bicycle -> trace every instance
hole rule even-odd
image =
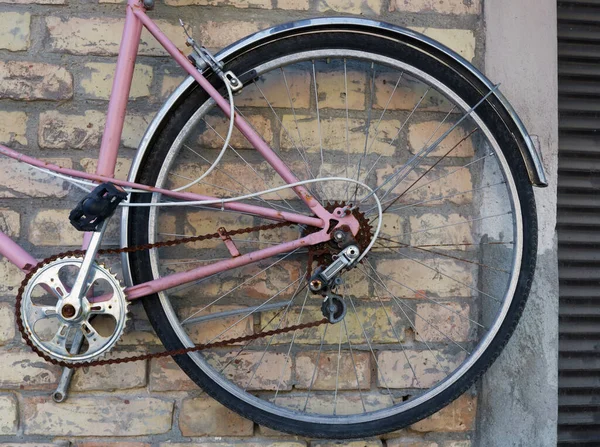
[[[541,160],[517,115],[496,87],[465,60],[440,44],[417,33],[385,23],[349,18],[313,19],[264,30],[223,50],[215,58],[188,35],[191,56],[185,57],[146,15],[154,1],[128,0],[124,31],[96,174],[53,166],[0,145],[0,153],[65,179],[89,192],[69,216],[77,228],[86,231],[83,250],[68,251],[39,262],[1,232],[0,252],[27,274],[17,294],[17,322],[30,347],[50,362],[73,367],[123,361],[99,358],[113,349],[126,327],[128,302],[140,298],[157,335],[183,371],[214,399],[255,422],[278,430],[307,436],[345,438],[371,436],[402,428],[437,411],[467,390],[495,360],[514,330],[525,305],[535,267],[537,224],[532,186],[546,186]],[[191,76],[172,95],[147,130],[126,181],[112,179],[142,25]],[[121,249],[100,249],[108,220],[122,206]],[[121,253],[127,288],[95,258],[105,253]]]

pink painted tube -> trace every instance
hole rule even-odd
[[[119,186],[133,188],[150,192],[157,192],[173,198],[190,201],[205,200],[220,200],[216,198],[187,192],[176,192],[164,189],[116,179],[96,174],[92,174],[68,168],[63,168],[58,166],[20,153],[0,144],[0,154],[4,155],[22,162],[70,176],[100,182],[111,182]],[[241,203],[230,202],[223,204],[223,208],[264,217],[275,220],[282,221],[286,221],[323,228],[327,225],[322,219],[284,211],[280,211],[269,208]],[[330,214],[326,211],[328,217],[324,221],[328,223]],[[215,205],[216,209],[221,205]]]
[[[165,290],[186,283],[198,280],[223,271],[236,268],[256,262],[282,253],[289,252],[301,247],[317,244],[331,239],[325,229],[320,232],[311,234],[303,238],[277,245],[229,259],[187,271],[178,273],[127,288],[126,291],[127,299],[132,300]]]
[[[33,266],[37,265],[38,261],[22,248],[8,236],[2,232],[0,232],[0,254],[4,256],[13,264],[25,272],[28,272]]]

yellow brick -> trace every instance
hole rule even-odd
[[[8,112],[2,111],[0,114],[0,142],[6,144],[18,143],[24,145],[28,144],[26,133],[27,115],[23,112]]]
[[[213,155],[201,149],[204,147],[220,150],[223,146],[229,125],[229,120],[222,117],[208,116],[205,123],[201,122],[201,129],[205,129],[199,136],[197,145],[191,144],[191,148],[198,152],[204,157],[211,161],[216,158],[217,152]],[[271,123],[269,119],[260,115],[243,114],[248,122],[268,144],[272,144],[273,138]],[[229,144],[236,150],[245,149],[253,149],[252,144],[235,128]],[[198,161],[206,163],[203,159]],[[186,143],[190,146],[190,141]]]
[[[9,50],[10,51],[22,51],[28,49],[30,44],[30,13],[4,12],[0,14],[0,48]]]
[[[40,4],[60,5],[68,3],[67,2],[67,0],[0,0],[0,3],[19,4],[33,4],[31,3]]]
[[[471,265],[450,260],[424,261],[420,264],[409,259],[401,259],[399,260],[388,260],[380,261],[377,265],[377,271],[386,286],[387,290],[377,282],[376,291],[383,297],[390,297],[390,291],[395,297],[416,298],[422,298],[422,292],[429,296],[471,296],[474,292],[467,286],[473,283],[474,276]],[[405,306],[409,306],[414,309],[415,304],[410,301],[401,307],[411,317],[414,312]],[[437,272],[441,272],[448,276],[441,275]],[[372,272],[368,274],[373,276]]]
[[[146,385],[146,367],[147,361],[141,361],[118,364],[98,366],[87,369],[79,369],[75,372],[71,386],[71,390],[80,391],[103,390],[122,390],[143,387]],[[110,352],[109,358],[120,358],[138,355],[144,352],[140,350],[128,350],[124,351]]]
[[[5,208],[0,208],[0,230],[7,235],[12,238],[18,237],[20,233],[20,217],[19,213]]]
[[[51,16],[44,19],[48,30],[50,47],[52,51],[63,52],[80,55],[92,54],[104,56],[118,54],[123,30],[124,20],[109,18],[85,18],[73,17],[66,19]],[[178,24],[172,24],[163,20],[154,21],[173,43],[181,49],[185,49],[185,36]],[[163,56],[168,54],[144,28],[138,54],[154,56]]]
[[[260,21],[235,21],[219,22],[209,21],[203,24],[199,32],[199,40],[208,48],[216,49],[224,47],[248,35],[268,27],[268,23]]]
[[[471,191],[473,187],[470,170],[454,167],[434,168],[430,170],[430,166],[422,165],[412,171],[394,189],[390,199],[408,191],[393,204],[391,210],[402,209],[406,212],[413,207],[431,207],[449,203],[460,205],[471,203],[473,194]],[[376,170],[377,184],[382,185],[389,176],[399,170],[401,166],[390,167],[389,165]],[[393,184],[393,179],[385,188]],[[400,178],[399,174],[396,179]]]
[[[179,426],[183,436],[249,436],[253,434],[253,422],[240,416],[213,400],[208,398],[191,398],[183,401],[179,417]]]
[[[115,171],[115,178],[120,179],[126,179],[131,165],[131,160],[123,158],[117,158],[117,161]],[[89,158],[84,158],[79,161],[84,170],[89,173],[95,173],[98,161],[97,159]]]
[[[15,160],[4,160],[0,167],[0,176],[4,190],[0,189],[0,197],[5,198],[38,197],[63,197],[67,195],[70,189],[69,184],[65,181],[48,174],[37,171],[32,171],[30,167],[24,163],[20,163]],[[72,168],[72,161],[66,158],[56,159],[48,159],[44,158],[43,161],[63,167]]]
[[[23,279],[24,275],[15,265],[11,263],[5,258],[0,258],[0,294],[2,295],[15,294],[18,287]]]
[[[140,436],[165,433],[171,429],[173,406],[173,401],[147,397],[128,396],[124,398],[109,396],[82,397],[72,396],[60,405],[56,405],[49,396],[41,397],[28,397],[24,399],[22,408],[25,434],[30,435],[59,436]]]
[[[274,108],[291,108],[292,106],[297,109],[309,108],[310,102],[310,92],[311,80],[309,71],[291,68],[286,68],[283,73],[277,70],[266,73],[260,77],[256,84],[251,84],[244,89],[240,95],[236,96],[235,101],[237,107],[261,107],[268,108],[270,104]]]
[[[65,68],[55,65],[35,62],[19,61],[8,61],[4,62],[0,61],[0,98],[7,98],[19,100],[35,100],[39,99],[50,100],[61,100],[70,99],[73,94],[72,76]]]
[[[160,94],[160,98],[164,100],[181,84],[185,78],[185,75],[180,75],[170,74],[171,72],[167,70],[163,76],[161,81]]]
[[[461,352],[453,355],[439,350],[425,351],[419,351],[405,348],[404,350],[399,348],[394,351],[379,351],[377,355],[378,362],[378,386],[392,388],[430,388],[442,380],[459,366],[465,358],[465,354]]]
[[[410,216],[410,224],[412,233],[410,235],[410,244],[414,246],[427,245],[440,245],[439,247],[426,247],[426,249],[437,251],[445,249],[459,249],[464,250],[470,247],[462,244],[472,244],[474,241],[471,231],[471,224],[467,218],[455,213],[452,213],[445,216],[440,214],[425,214],[419,217]],[[419,251],[409,250],[411,258]],[[454,246],[442,247],[441,245],[455,244]]]
[[[319,414],[332,415],[335,405],[336,415],[354,415],[363,413],[363,405],[367,412],[374,411],[379,409],[388,408],[391,404],[389,396],[379,393],[369,393],[363,392],[361,396],[358,393],[338,395],[337,404],[331,397],[331,393],[326,393],[325,395],[311,394],[307,402],[306,395],[280,395],[277,401],[279,405],[289,408],[303,410],[306,402],[306,412],[310,413]]]
[[[81,76],[81,86],[86,98],[97,99],[104,99],[108,100],[112,91],[114,72],[117,65],[110,63],[99,63],[95,62],[84,64],[84,70]],[[151,66],[140,64],[136,64],[129,97],[133,99],[149,96],[151,91],[149,91],[153,76],[153,70]]]
[[[410,29],[423,34],[431,38],[439,41],[453,50],[469,61],[473,60],[475,53],[475,36],[473,31],[461,29],[446,29],[415,27],[409,27]]]
[[[439,13],[460,15],[467,14],[479,14],[481,5],[479,0],[464,1],[450,0],[392,0],[390,6],[390,11],[407,12],[435,12]]]
[[[0,395],[0,432],[3,435],[14,435],[17,433],[18,425],[18,408],[17,399],[11,395]]]
[[[366,72],[347,71],[347,77],[344,81],[343,71],[336,71],[329,72],[318,72],[316,76],[317,78],[317,87],[319,95],[319,109],[331,108],[338,109],[345,109],[347,104],[348,109],[355,110],[363,110],[365,107]],[[348,93],[346,102],[346,88]]]
[[[436,300],[437,303],[429,302],[416,304],[416,311],[418,315],[415,318],[415,328],[418,334],[414,337],[419,341],[424,340],[428,342],[442,342],[452,346],[453,342],[468,341],[471,327],[471,322],[468,320],[469,316],[469,305],[449,302],[441,302]]]
[[[190,5],[215,6],[232,6],[238,8],[251,8],[272,9],[271,0],[236,0],[232,1],[230,0],[165,0],[165,4],[172,6],[186,6]]]
[[[14,338],[16,333],[15,324],[15,316],[13,311],[13,307],[8,303],[0,303],[0,345],[4,345],[5,343],[10,342]]]
[[[474,429],[477,402],[475,397],[465,394],[449,405],[433,415],[412,425],[411,429],[420,432],[442,431],[447,432],[460,432]]]
[[[297,125],[293,115],[284,115],[282,119],[283,125],[289,133],[281,130],[281,145],[284,150],[290,151],[303,146],[309,154],[314,153],[320,153],[321,145],[325,154],[330,151],[348,151],[352,154],[362,154],[364,150],[366,133],[366,120],[358,119],[348,119],[348,142],[346,138],[346,118],[320,118],[320,130],[321,138],[319,138],[319,127],[316,117],[296,115]],[[395,148],[390,144],[400,126],[400,122],[396,120],[384,120],[378,123],[372,120],[369,131],[369,140],[367,146],[371,153],[381,154],[385,156],[394,155]],[[299,128],[303,145],[299,144],[297,133]]]
[[[3,389],[18,389],[23,387],[29,390],[43,389],[48,390],[56,387],[60,373],[60,368],[43,361],[37,354],[26,348],[28,351],[12,349],[0,351],[2,358],[1,372],[0,377],[0,387]]]
[[[350,342],[354,344],[366,344],[363,327],[371,343],[398,343],[397,334],[403,342],[406,319],[396,305],[391,307],[389,302],[384,303],[386,308],[384,312],[379,302],[367,306],[359,301],[353,300],[358,314],[358,320],[353,308],[349,303],[345,320]],[[316,321],[324,318],[319,307],[312,307],[318,304],[320,306],[320,299],[315,298],[311,304],[305,307],[300,320],[300,306],[295,306],[289,310],[286,318],[289,324],[293,324]],[[324,332],[324,327],[319,327],[296,332],[295,343],[320,343]],[[339,345],[339,327],[328,327],[325,339],[326,344]],[[271,344],[289,344],[293,335],[287,334],[280,334]],[[261,327],[271,320],[277,311],[269,311],[261,314]],[[276,317],[271,324],[270,329],[279,323],[281,317]],[[342,336],[342,343],[347,341],[345,329]],[[391,320],[393,327],[389,325]]]
[[[429,148],[432,145],[448,130],[454,125],[451,123],[445,123],[440,126],[438,121],[423,122],[425,123],[411,124],[409,127],[409,149],[411,153],[418,153],[425,148]],[[458,126],[440,142],[436,148],[427,154],[428,157],[438,157],[443,156],[451,150],[447,156],[450,157],[471,157],[474,153],[472,137],[460,142],[469,132],[462,127]]]
[[[353,351],[353,356],[346,350],[339,357],[338,365],[338,352],[322,352],[319,357],[317,350],[313,352],[303,352],[296,357],[296,388],[305,389],[311,388],[315,390],[345,390],[370,389],[371,376],[370,353]],[[318,357],[319,358],[318,367],[315,371]]]
[[[167,391],[185,391],[194,390],[198,388],[196,384],[182,371],[172,358],[168,357],[164,357],[151,360],[151,366],[149,380],[149,387],[152,392]]]
[[[382,4],[381,0],[364,0],[366,1],[358,0],[319,0],[318,5],[318,12],[335,11],[353,14],[364,14],[368,15],[381,14]]]
[[[281,9],[292,10],[308,10],[310,5],[308,0],[277,0],[277,8]]]
[[[386,109],[386,113],[392,110],[407,110],[411,111],[418,105],[417,111],[432,111],[449,112],[453,106],[451,102],[437,91],[433,89],[428,90],[428,86],[424,83],[408,74],[397,71],[377,73],[375,77],[375,96],[373,108],[378,109]]]

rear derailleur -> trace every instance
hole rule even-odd
[[[335,256],[333,262],[328,266],[319,266],[314,272],[309,281],[309,288],[313,293],[322,295],[324,298],[321,308],[323,315],[333,324],[342,321],[346,313],[346,304],[342,296],[335,293],[335,288],[343,282],[340,275],[343,270],[351,268],[359,258],[360,251],[357,245],[352,244],[347,246]],[[333,234],[336,239],[337,234]]]

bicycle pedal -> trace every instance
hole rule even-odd
[[[98,186],[79,202],[75,208],[69,213],[69,219],[72,225],[79,231],[97,231],[101,224],[113,214],[120,202],[127,198],[128,194],[121,188],[111,183],[107,182]]]

